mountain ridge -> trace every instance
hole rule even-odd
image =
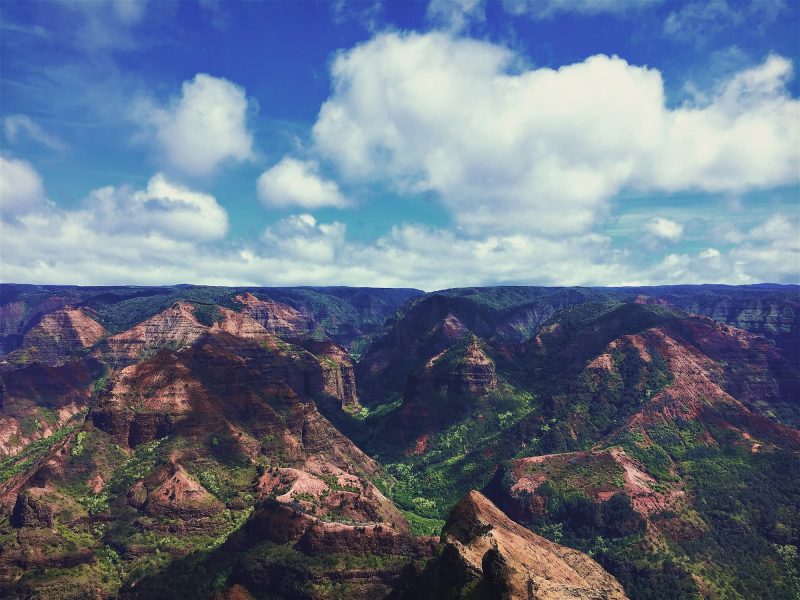
[[[249,597],[332,598],[404,597],[423,574],[433,588],[465,598],[518,596],[527,585],[560,599],[577,580],[545,583],[525,557],[525,544],[556,544],[597,565],[584,597],[686,598],[759,597],[769,580],[779,599],[792,593],[792,550],[800,540],[800,489],[788,474],[800,460],[800,367],[793,349],[799,330],[798,290],[701,286],[631,290],[527,287],[467,288],[418,295],[360,288],[282,288],[280,294],[259,288],[24,288],[8,297],[0,285],[0,336],[7,351],[0,359],[0,591],[11,597],[166,597],[178,582],[186,597]],[[465,503],[480,507],[494,527],[520,533],[508,546],[452,538],[452,518]],[[733,516],[725,516],[726,494],[741,488]],[[450,565],[465,577],[447,580],[442,565]]]

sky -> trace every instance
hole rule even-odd
[[[482,285],[648,285],[690,283],[800,283],[800,2],[793,0],[479,0],[280,2],[56,0],[4,2],[0,5],[0,281],[21,283],[82,284],[332,285],[441,288]]]

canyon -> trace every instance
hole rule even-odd
[[[609,600],[627,598],[794,598],[800,591],[797,551],[800,537],[800,288],[796,286],[672,286],[660,288],[466,288],[426,293],[416,290],[357,288],[76,287],[0,284],[0,596],[11,598],[520,598]]]

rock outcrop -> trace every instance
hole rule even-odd
[[[42,488],[34,488],[18,495],[12,512],[10,521],[13,526],[19,528],[24,527],[47,528],[52,527],[54,514],[53,508],[46,502],[40,501],[40,494],[35,493]]]
[[[100,366],[91,357],[80,360],[72,359],[57,367],[36,363],[24,367],[5,369],[0,369],[0,457],[17,454],[34,441],[50,436],[86,409],[92,393],[92,380],[100,374]]]
[[[484,394],[497,387],[497,378],[494,363],[481,348],[477,338],[473,337],[470,343],[461,353],[450,376],[448,393],[455,394],[466,394],[477,396]]]
[[[744,440],[749,437],[768,442],[795,449],[800,449],[800,431],[766,418],[761,412],[771,396],[767,393],[759,393],[752,388],[742,394],[742,377],[734,378],[740,385],[731,387],[729,373],[731,368],[742,368],[734,359],[737,353],[746,354],[751,345],[759,346],[765,342],[764,338],[709,321],[689,320],[674,329],[667,327],[655,327],[635,336],[628,336],[628,342],[653,348],[665,362],[672,379],[671,383],[656,395],[629,419],[626,428],[630,430],[645,430],[657,424],[669,423],[677,419],[697,419],[706,426],[723,427],[741,432]],[[751,372],[759,372],[763,380],[770,377],[769,368],[751,359],[748,365]],[[788,417],[796,420],[799,406],[785,404]],[[736,392],[736,387],[740,387],[737,399],[729,391]],[[730,331],[719,331],[722,327]]]
[[[236,312],[224,307],[217,307],[218,314],[221,318],[213,324],[210,330],[211,333],[224,332],[237,337],[256,340],[267,344],[271,347],[276,347],[276,341],[274,335],[267,331],[262,324],[257,321],[251,316],[242,312]]]
[[[310,340],[302,342],[302,346],[318,359],[322,370],[322,393],[339,400],[341,409],[350,412],[356,412],[361,408],[358,397],[354,367],[352,360],[344,348],[330,341],[319,341]]]
[[[552,600],[582,599],[589,600],[624,600],[626,596],[620,584],[598,564],[585,554],[559,545],[537,535],[512,521],[484,496],[476,491],[471,491],[452,509],[442,534],[443,548],[439,557],[420,574],[408,573],[394,594],[395,598],[427,598],[460,597],[465,589],[470,589],[474,597]]]
[[[150,516],[185,519],[186,520],[212,516],[224,510],[224,505],[215,498],[199,483],[192,478],[180,464],[170,463],[136,484],[127,493],[129,505],[142,510]]]
[[[12,364],[23,365],[39,363],[51,366],[60,366],[73,354],[91,347],[106,335],[106,330],[83,309],[64,307],[42,316],[38,323],[24,335],[20,348],[9,355],[5,360]]]
[[[148,358],[161,348],[175,349],[191,344],[210,329],[199,322],[195,316],[195,306],[186,302],[176,302],[172,307],[127,330],[107,338],[96,348],[95,353],[102,360],[115,368],[120,368]]]
[[[352,554],[401,555],[410,558],[420,558],[433,555],[436,544],[435,539],[410,535],[409,531],[399,531],[389,523],[374,521],[358,524],[348,524],[324,520],[286,505],[273,501],[256,510],[243,528],[241,537],[281,544],[296,543],[298,549],[305,554],[314,555],[329,554]],[[243,540],[234,538],[231,545],[241,545]]]
[[[275,502],[268,502],[255,510],[243,527],[226,542],[209,562],[209,568],[231,571],[228,581],[231,591],[256,595],[266,590],[279,590],[284,598],[329,598],[345,596],[354,600],[386,598],[408,560],[425,560],[435,553],[436,539],[417,537],[397,530],[387,523],[375,522],[356,525],[327,521]],[[270,557],[257,550],[271,545],[281,547],[283,551]]]
[[[59,293],[54,293],[22,299],[13,299],[17,296],[14,284],[0,284],[0,301],[4,302],[0,307],[0,356],[13,351],[18,348],[22,342],[25,332],[35,326],[42,316],[61,308],[65,306],[77,304],[80,300],[71,296],[68,290],[63,290]]]
[[[288,305],[280,303],[270,299],[260,299],[250,292],[236,296],[234,300],[242,305],[242,312],[252,318],[264,327],[266,331],[280,337],[303,337],[311,331],[313,326],[313,320],[308,316]]]
[[[122,445],[132,448],[165,436],[171,432],[176,424],[192,413],[194,404],[203,393],[202,387],[192,375],[188,366],[174,359],[174,354],[165,352],[148,361],[124,368],[114,377],[108,390],[104,392],[97,407],[91,413],[91,418],[95,426],[108,433]]]

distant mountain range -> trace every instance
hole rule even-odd
[[[496,598],[577,599],[799,598],[800,589],[800,286],[526,287],[464,288],[425,293],[420,290],[334,287],[232,288],[184,285],[83,287],[0,284],[0,596],[11,598],[303,598]]]

